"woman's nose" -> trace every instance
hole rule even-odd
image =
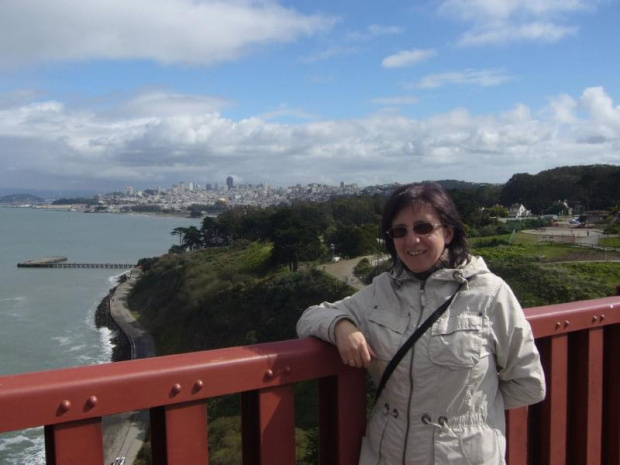
[[[412,243],[416,243],[420,242],[420,238],[413,230],[409,230],[408,232],[407,230],[406,241]]]

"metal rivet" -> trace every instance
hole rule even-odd
[[[199,379],[200,380],[196,380],[193,386],[193,392],[197,392],[201,390],[204,386],[204,382],[203,381]]]
[[[595,323],[598,321],[598,317],[597,316],[593,316],[592,318],[592,322]]]
[[[86,405],[88,408],[92,408],[96,406],[98,403],[98,398],[95,396],[93,395],[87,398]]]
[[[173,385],[172,390],[172,394],[175,395],[179,394],[181,392],[182,386],[178,383],[177,383]]]
[[[290,375],[292,372],[292,368],[290,366],[286,366],[284,370],[284,372],[286,375]]]
[[[564,323],[564,327],[568,327],[570,324],[569,320],[565,320]]]
[[[71,407],[71,402],[68,400],[63,400],[60,404],[59,409],[61,412],[65,412],[69,410]]]
[[[561,327],[561,323],[560,322],[556,322],[555,327],[555,329],[559,329]]]
[[[603,313],[600,317],[600,320],[603,321],[606,317],[605,313],[604,315]]]
[[[270,369],[266,371],[265,376],[265,377],[269,379],[269,378],[273,378],[274,374],[273,370]]]

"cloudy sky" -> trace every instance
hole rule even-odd
[[[619,0],[172,0],[2,0],[0,10],[0,188],[77,189],[104,191],[111,189],[165,187],[182,182],[223,183],[229,174],[239,181],[283,186],[315,182],[373,184],[445,179],[505,183],[514,173],[535,173],[555,166],[599,163],[620,165],[620,6]]]

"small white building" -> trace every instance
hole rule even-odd
[[[515,203],[510,206],[508,216],[510,218],[520,218],[529,216],[532,213],[528,210],[527,210],[523,204],[519,204]]]

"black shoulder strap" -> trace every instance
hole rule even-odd
[[[454,294],[433,312],[416,330],[405,342],[399,349],[387,365],[376,391],[375,402],[378,400],[389,378],[396,367],[405,355],[422,335],[424,333],[429,329],[446,310],[463,287],[466,282],[462,282],[459,286]]]

